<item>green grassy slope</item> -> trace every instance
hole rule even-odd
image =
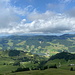
[[[49,74],[54,75],[73,75],[75,74],[75,54],[73,54],[66,52],[62,52],[50,57],[49,59],[48,59],[43,56],[39,56],[35,54],[33,54],[26,52],[15,50],[8,50],[4,51],[0,51],[0,74],[5,75],[51,75]],[[70,71],[71,67],[73,68],[73,71]],[[26,71],[27,67],[29,70],[30,71]],[[51,67],[55,65],[56,63],[56,67]],[[71,64],[74,64],[73,66],[69,65]]]
[[[6,50],[7,48],[7,50],[11,49],[22,50],[28,52],[36,53],[40,54],[38,53],[49,55],[53,55],[59,52],[66,51],[71,52],[75,52],[75,34],[64,34],[66,35],[58,36],[46,36],[42,35],[36,36],[23,36],[25,35],[19,36],[20,35],[16,36],[11,36],[3,38],[0,38],[0,50]]]
[[[75,75],[75,71],[64,70],[60,69],[49,69],[40,71],[39,70],[33,71],[28,71],[22,72],[12,73],[6,74],[9,75]]]
[[[5,73],[9,73],[13,71],[15,71],[19,68],[21,67],[24,68],[28,68],[26,67],[30,68],[34,68],[33,69],[39,66],[40,62],[43,61],[47,60],[48,59],[43,56],[41,56],[34,54],[33,54],[29,52],[20,51],[16,50],[6,50],[4,51],[0,51],[0,73],[4,74]]]

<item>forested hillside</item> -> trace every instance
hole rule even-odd
[[[23,35],[14,35],[6,37],[4,37],[0,38],[0,50],[8,50],[13,49],[14,51],[14,49],[18,50],[22,50],[27,52],[36,53],[40,55],[51,55],[55,54],[59,52],[65,51],[72,52],[74,53],[75,51],[75,34],[67,34],[59,36],[49,35],[51,36],[47,35],[33,35],[29,36]]]

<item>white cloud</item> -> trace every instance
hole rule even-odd
[[[32,18],[30,14],[30,19],[33,21],[30,23],[26,23],[26,22],[25,18],[23,21],[22,19],[22,22],[15,28],[21,32],[27,33],[25,32],[29,33],[27,32],[32,33],[30,32],[34,33],[37,32],[37,33],[41,32],[39,33],[63,33],[74,32],[75,30],[74,31],[75,27],[75,18],[72,18],[67,16],[63,14],[56,14],[58,13],[54,14],[55,13],[52,14],[51,12],[47,11],[48,13],[47,15],[46,12],[42,14],[40,14],[36,12],[37,16],[40,16],[38,17],[34,17],[35,15],[34,16],[32,15],[33,16]]]
[[[38,13],[38,11],[36,10],[33,11],[29,9],[33,7],[30,5],[24,8],[25,9],[18,8],[20,7],[11,6],[10,4],[10,0],[0,0],[0,7],[1,5],[0,9],[0,13],[1,11],[0,16],[0,33],[6,33],[10,34],[19,33],[62,33],[75,32],[75,17],[70,17],[65,15],[67,14],[56,13],[51,11],[47,11],[43,13]],[[26,18],[25,19],[21,19],[22,16]],[[64,0],[67,2],[68,2],[68,0]]]
[[[13,28],[14,27],[16,27],[20,21],[22,19],[19,17],[24,16],[27,14],[28,14],[28,9],[32,6],[30,5],[28,6],[23,9],[22,9],[19,7],[11,6],[10,1],[11,0],[0,0],[0,31],[1,29],[0,33],[4,32],[2,33],[6,32],[4,31],[9,32],[10,28],[14,33]]]
[[[32,20],[44,19],[48,19],[55,16],[55,13],[50,11],[46,11],[45,13],[40,13],[42,14],[38,13],[35,9],[32,13],[29,13],[28,18],[29,20],[34,21]]]

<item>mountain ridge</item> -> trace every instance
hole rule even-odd
[[[31,35],[33,36],[19,35],[13,35],[5,37],[0,38],[0,50],[9,50],[13,49],[27,51],[25,52],[39,53],[43,53],[47,55],[52,55],[57,53],[60,52],[64,51],[75,52],[74,48],[75,50],[75,34],[65,34],[63,35],[58,36],[56,35],[37,35],[35,36]]]

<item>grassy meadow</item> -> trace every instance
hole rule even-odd
[[[8,75],[75,75],[75,71],[64,70],[62,69],[47,69],[45,70],[39,70],[29,71],[21,72],[11,73],[5,74]]]

